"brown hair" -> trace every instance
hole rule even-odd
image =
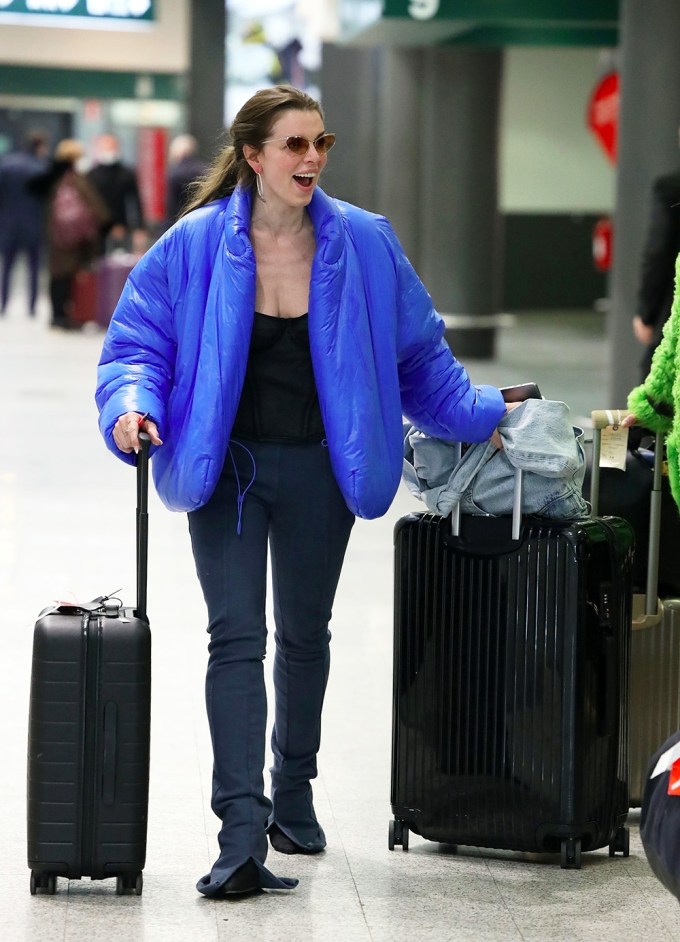
[[[304,92],[292,86],[278,85],[257,92],[241,107],[233,122],[229,132],[231,143],[222,150],[204,176],[193,184],[190,198],[181,215],[217,199],[230,195],[237,185],[252,186],[255,180],[255,174],[245,159],[243,149],[246,144],[258,149],[269,135],[281,111],[292,109],[303,111],[317,111],[323,121],[324,116],[320,103]]]
[[[58,142],[55,151],[55,160],[66,162],[73,164],[79,160],[84,154],[84,148],[81,142],[75,139],[67,138]]]

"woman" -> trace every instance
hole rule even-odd
[[[97,397],[102,432],[112,452],[132,462],[140,426],[151,435],[155,486],[169,509],[187,511],[196,567],[208,608],[210,637],[206,697],[214,756],[212,807],[221,821],[220,856],[196,889],[208,896],[266,888],[292,888],[298,881],[277,878],[264,867],[268,840],[281,853],[319,853],[325,846],[324,833],[315,816],[310,781],[316,776],[322,703],[328,674],[331,608],[354,515],[370,518],[385,514],[397,490],[402,468],[402,412],[429,435],[471,441],[489,439],[507,408],[498,389],[473,386],[443,340],[443,323],[385,219],[326,196],[318,185],[335,137],[326,131],[320,104],[296,88],[280,86],[258,92],[242,107],[231,128],[232,140],[204,179],[186,213],[143,258],[130,277],[107,336],[100,363]],[[266,708],[262,661],[266,646],[265,593],[268,542],[271,551],[275,623],[273,765],[270,801],[263,792]]]

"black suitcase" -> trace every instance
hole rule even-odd
[[[440,843],[559,854],[562,868],[578,869],[582,852],[609,845],[610,854],[628,855],[628,700],[633,532],[629,522],[613,517],[559,523],[536,519],[462,516],[458,537],[452,534],[452,519],[418,512],[402,518],[395,527],[395,629],[390,846],[408,848],[409,830]]]
[[[137,607],[125,609],[117,598],[102,597],[84,605],[62,604],[42,612],[35,626],[30,697],[27,791],[27,836],[31,894],[41,889],[53,895],[59,875],[73,880],[88,876],[94,880],[117,877],[117,893],[142,892],[147,830],[150,730],[151,639],[146,610],[148,527],[148,436],[143,436],[137,471]]]

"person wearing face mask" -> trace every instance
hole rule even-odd
[[[175,222],[188,202],[193,188],[197,182],[207,170],[207,164],[200,156],[198,152],[198,140],[191,134],[182,134],[175,137],[170,143],[168,154],[168,161],[165,229]]]
[[[88,171],[87,178],[97,190],[108,207],[110,220],[102,230],[103,244],[115,247],[119,246],[134,250],[146,244],[146,229],[136,172],[122,161],[119,140],[113,133],[106,133],[98,136],[95,142],[94,149],[95,165]]]
[[[392,504],[402,473],[402,413],[426,433],[446,439],[480,442],[492,437],[507,408],[499,389],[474,385],[443,339],[444,324],[386,219],[326,195],[319,184],[336,136],[327,130],[320,103],[292,86],[277,86],[257,92],[239,111],[230,129],[231,139],[206,174],[184,214],[145,255],[132,272],[109,327],[100,358],[96,396],[100,429],[111,452],[133,464],[141,429],[150,434],[155,487],[168,509],[187,512],[195,565],[207,606],[209,636],[206,701],[213,751],[212,807],[220,822],[218,856],[210,872],[198,881],[197,890],[208,897],[296,886],[298,880],[275,876],[265,865],[269,843],[281,854],[319,854],[327,843],[314,809],[311,781],[316,777],[323,701],[328,676],[331,609],[354,519],[381,517]],[[271,797],[266,797],[263,776],[267,711],[263,666],[267,635],[265,613],[268,555],[271,559],[275,632]]]

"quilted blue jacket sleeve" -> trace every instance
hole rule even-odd
[[[384,219],[380,224],[384,235],[389,241],[396,268],[398,286],[397,297],[398,307],[397,348],[399,376],[403,413],[415,426],[428,434],[439,438],[469,442],[484,441],[490,437],[506,410],[502,395],[497,388],[487,385],[474,386],[462,364],[457,361],[444,338],[444,321],[435,310],[430,296],[403,251],[389,223]]]
[[[157,424],[162,439],[168,399],[173,379],[176,348],[173,327],[172,308],[164,261],[165,240],[160,240],[143,257],[130,274],[106,335],[99,363],[95,400],[100,411],[99,425],[108,447],[116,456],[132,464],[136,457],[119,451],[112,437],[112,430],[119,416],[130,411],[149,414]]]

